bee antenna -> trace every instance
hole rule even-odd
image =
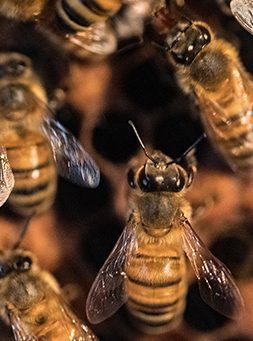
[[[157,163],[155,159],[151,156],[148,153],[144,145],[144,144],[141,139],[138,133],[136,128],[131,120],[128,121],[129,125],[131,125],[138,140],[146,156],[156,165]]]
[[[168,165],[174,163],[178,163],[190,153],[205,137],[206,139],[206,133],[203,133],[187,150],[179,157],[168,163]]]
[[[15,243],[12,248],[12,250],[16,250],[20,245],[28,229],[30,221],[31,220],[33,216],[31,216],[26,219],[21,231],[20,235],[19,235],[18,239]]]

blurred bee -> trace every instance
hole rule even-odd
[[[248,0],[232,0],[230,4],[231,10],[232,13],[237,20],[249,33],[253,34],[253,5],[252,1]]]
[[[253,166],[253,113],[252,109],[253,103],[253,84],[251,76],[246,72],[239,59],[236,49],[229,43],[224,40],[216,38],[210,28],[206,23],[198,21],[191,21],[182,17],[170,25],[169,32],[166,32],[162,38],[168,53],[168,57],[175,67],[178,80],[183,89],[188,93],[193,93],[201,110],[201,117],[209,136],[233,170],[243,176],[248,176],[252,170]]]
[[[88,56],[92,53],[105,55],[114,52],[117,47],[118,40],[135,36],[141,36],[143,30],[145,18],[151,14],[151,7],[154,0],[129,0],[125,2],[121,0],[112,0],[106,1],[90,0],[86,2],[79,0],[55,0],[50,2],[46,0],[28,0],[24,1],[14,0],[0,0],[0,13],[8,17],[15,18],[18,20],[36,20],[39,26],[45,26],[57,35],[64,39],[66,43],[66,47],[79,56],[84,57]],[[117,14],[121,8],[120,15]]]
[[[40,269],[34,256],[29,252],[19,248],[20,242],[25,230],[23,230],[19,241],[15,244],[14,248],[7,250],[0,250],[0,316],[7,324],[11,326],[16,341],[27,340],[50,340],[61,341],[65,340],[76,341],[85,341],[98,340],[91,330],[78,319],[65,302],[56,279],[49,273]]]
[[[128,172],[128,182],[132,189],[132,196],[130,202],[130,215],[127,225],[110,255],[98,274],[91,288],[87,301],[86,310],[89,321],[93,323],[98,323],[109,317],[127,301],[129,309],[147,333],[161,333],[175,326],[181,320],[185,305],[185,297],[187,289],[185,252],[190,260],[198,280],[200,293],[205,302],[219,312],[229,317],[235,317],[243,306],[242,298],[227,268],[211,254],[193,230],[189,222],[191,211],[189,204],[183,197],[185,189],[191,185],[195,171],[195,162],[191,152],[196,143],[184,153],[179,159],[173,160],[159,151],[155,151],[151,156],[147,153],[144,146],[140,141],[148,159],[145,164]],[[185,169],[178,163],[182,161],[186,161]]]
[[[9,199],[9,203],[14,211],[22,215],[28,216],[42,212],[51,206],[55,197],[57,177],[56,162],[59,174],[80,186],[95,187],[99,184],[99,171],[93,160],[83,149],[76,139],[57,122],[52,119],[47,107],[48,100],[45,88],[29,57],[19,53],[11,52],[0,54],[0,144],[5,147],[15,180],[15,185]]]
[[[15,18],[22,20],[27,20],[34,19],[38,16],[39,16],[45,6],[45,5],[48,0],[0,0],[0,13],[6,16],[6,17]]]

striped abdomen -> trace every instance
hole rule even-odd
[[[185,297],[187,286],[185,275],[186,268],[184,256],[181,249],[177,250],[166,242],[166,237],[156,238],[147,237],[145,242],[143,242],[143,247],[140,247],[137,254],[131,257],[129,264],[126,269],[127,278],[126,283],[126,288],[128,296],[128,306],[132,314],[141,328],[148,333],[161,333],[173,328],[176,324],[180,322],[185,306]]]
[[[56,11],[55,17],[57,24],[67,32],[69,33],[82,31],[88,27],[92,24],[101,21],[103,21],[117,12],[121,6],[121,0],[57,0]]]
[[[28,216],[30,215],[39,213],[49,208],[52,204],[55,197],[57,176],[56,167],[53,160],[51,148],[48,141],[42,135],[37,135],[36,138],[21,139],[19,144],[6,146],[7,154],[15,179],[15,183],[14,188],[10,196],[8,201],[14,211],[22,215]]]
[[[207,133],[209,133],[221,153],[233,170],[239,173],[247,175],[253,168],[253,104],[244,110],[243,105],[240,109],[233,102],[238,100],[234,94],[230,92],[229,95],[231,102],[226,111],[227,116],[223,117],[218,113],[213,110],[208,113],[204,110],[203,120],[207,128]],[[206,113],[208,117],[204,117]]]

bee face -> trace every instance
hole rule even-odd
[[[34,100],[34,96],[41,92],[36,89],[42,88],[41,87],[33,70],[31,60],[27,57],[18,53],[1,53],[0,58],[0,108],[3,116],[9,120],[15,121],[22,119],[26,115],[29,107],[29,112],[35,105]]]
[[[187,65],[191,64],[200,51],[211,41],[211,36],[209,30],[205,26],[191,23],[186,20],[181,20],[175,27],[167,36],[166,41],[172,57],[174,61],[178,64]]]
[[[173,160],[159,151],[157,151],[152,154],[152,159],[157,162],[154,162],[148,159],[144,166],[140,167],[135,173],[132,168],[128,171],[128,179],[129,185],[133,188],[137,188],[144,192],[157,192],[161,191],[168,192],[177,192],[181,191],[184,187],[186,183],[186,173],[182,167],[173,162]]]
[[[25,253],[19,250],[17,251],[13,251],[10,253],[4,253],[4,252],[0,254],[0,281],[6,278],[12,274],[18,274],[27,272],[31,270],[33,261],[30,255]]]

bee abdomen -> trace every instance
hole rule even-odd
[[[215,126],[219,132],[217,141],[219,146],[225,157],[231,165],[234,170],[240,172],[248,172],[253,166],[253,115],[248,113],[248,117],[247,118],[239,114],[230,115],[226,121],[218,120],[214,122]]]
[[[52,156],[51,148],[46,140],[41,140],[35,144],[7,147],[7,152],[10,164],[11,165],[15,180],[15,185],[10,197],[9,202],[13,210],[22,215],[28,216],[37,213],[39,213],[49,208],[52,204],[54,200],[56,188],[56,182],[57,178],[55,165]]]
[[[146,255],[138,255],[131,259],[131,263],[127,269],[127,281],[126,285],[128,296],[128,307],[134,317],[141,328],[150,333],[156,334],[170,329],[181,320],[185,304],[186,283],[184,275],[184,260],[180,257],[150,257]]]
[[[118,0],[58,0],[56,7],[56,20],[58,24],[67,32],[76,32],[83,31],[87,27],[94,23],[104,20],[118,11],[122,3]]]

